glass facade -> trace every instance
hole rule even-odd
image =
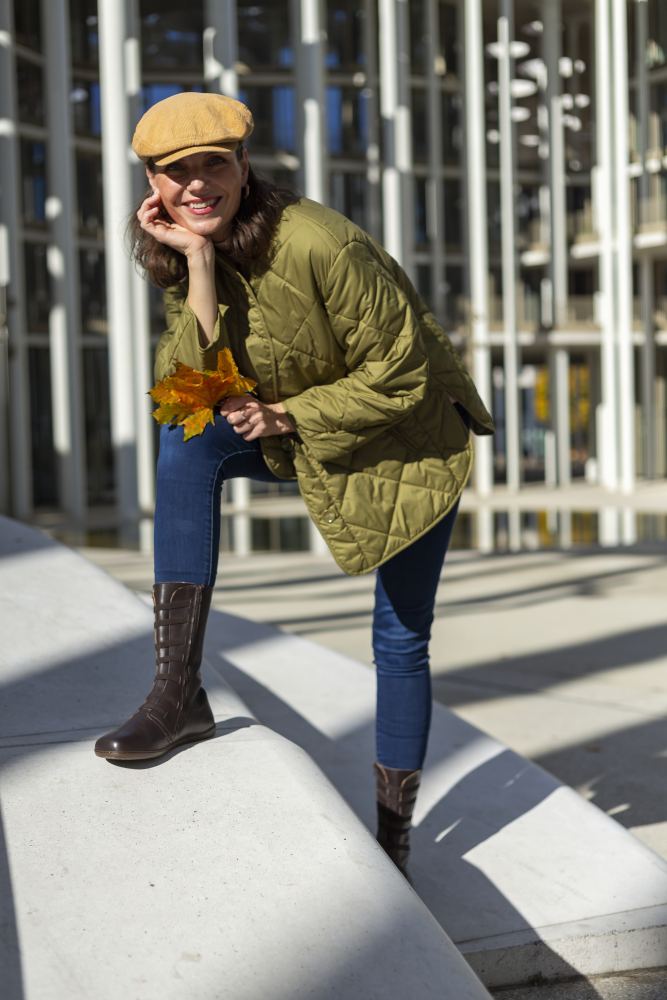
[[[545,4],[536,0],[514,0],[516,58],[512,61],[509,103],[514,171],[509,209],[500,171],[503,96],[497,44],[497,4],[483,2],[483,123],[470,116],[462,4],[455,0],[414,0],[409,5],[403,54],[395,64],[407,67],[413,229],[404,259],[421,293],[470,363],[472,330],[479,310],[470,297],[476,250],[469,237],[479,195],[471,186],[469,145],[472,128],[481,125],[485,156],[485,217],[487,360],[498,432],[493,445],[492,485],[505,482],[508,450],[506,340],[509,321],[519,344],[518,386],[520,475],[525,482],[602,482],[605,324],[604,231],[608,217],[617,218],[615,191],[601,186],[617,167],[605,161],[599,107],[596,55],[603,26],[595,25],[593,3],[556,0],[560,30],[550,34],[543,23]],[[628,163],[633,263],[628,274],[635,356],[636,476],[663,477],[667,474],[666,411],[667,279],[667,13],[659,0],[628,4]],[[71,64],[67,83],[75,204],[68,269],[74,267],[81,328],[72,332],[82,354],[86,505],[108,511],[108,527],[113,530],[118,489],[112,414],[102,143],[102,97],[99,70],[100,30],[96,0],[56,0],[69,15]],[[54,292],[50,272],[51,214],[58,206],[50,196],[45,47],[38,0],[14,1],[13,70],[16,86],[19,231],[15,238],[25,276],[22,328],[10,329],[11,338],[26,340],[31,397],[49,405],[29,412],[34,510],[58,509],[57,471],[48,414],[51,404],[50,318]],[[396,206],[385,204],[382,181],[388,155],[380,112],[382,47],[377,3],[323,2],[320,69],[324,80],[322,172],[326,202],[380,238]],[[259,171],[296,190],[304,190],[304,147],[299,105],[310,85],[301,59],[296,3],[236,1],[238,95],[253,109],[256,126],[248,148]],[[139,113],[170,94],[216,86],[204,77],[208,5],[202,0],[135,0],[141,68]],[[307,548],[312,541],[305,516],[261,517],[261,502],[292,502],[293,486],[275,493],[253,485],[251,543],[256,548]],[[507,260],[502,240],[510,212],[514,228],[515,317],[507,317]],[[149,336],[154,345],[163,325],[159,294],[148,289]],[[567,354],[568,378],[557,383],[558,351]],[[563,158],[554,171],[553,148],[558,137]],[[474,543],[475,531],[468,525],[460,534]],[[557,94],[559,120],[549,108]],[[556,65],[557,79],[548,79],[548,67]],[[223,537],[236,545],[231,528]]]

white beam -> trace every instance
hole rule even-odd
[[[6,397],[8,426],[10,479],[9,500],[10,511],[17,519],[30,520],[33,512],[30,424],[30,392],[28,371],[27,322],[25,307],[26,293],[22,242],[19,235],[21,227],[20,164],[19,142],[16,129],[18,118],[16,87],[16,64],[13,37],[13,0],[0,0],[0,266],[7,307],[6,321],[8,337],[9,358],[5,353],[4,345],[0,344],[7,372],[0,371],[4,386],[11,385],[11,401]],[[4,364],[0,357],[0,370]]]
[[[72,526],[83,532],[86,518],[86,457],[82,389],[80,280],[75,222],[76,188],[72,141],[70,49],[69,44],[69,0],[42,0],[41,10],[45,44],[45,80],[47,127],[49,131],[47,216],[49,223],[49,244],[47,250],[47,261],[51,290],[49,318],[53,435],[58,466],[60,505]]]
[[[511,83],[513,62],[510,46],[513,34],[513,0],[501,0],[498,21],[498,67],[500,156],[502,280],[504,327],[505,404],[507,483],[509,489],[518,490],[521,484],[521,435],[518,375],[519,359],[517,328],[517,287],[515,175],[514,130],[511,114]],[[514,545],[511,538],[511,547],[518,547],[514,538]]]
[[[203,35],[204,51],[204,76],[208,90],[217,91],[231,97],[238,97],[238,76],[236,66],[238,59],[238,34],[237,13],[235,0],[205,0],[204,16],[205,24]]]
[[[382,170],[383,208],[383,241],[387,250],[403,267],[410,276],[414,278],[413,246],[414,208],[411,121],[409,90],[409,56],[407,14],[407,0],[379,0],[380,76],[381,108],[384,160]]]
[[[619,396],[618,400],[620,455],[620,488],[625,493],[633,492],[635,481],[635,410],[633,328],[632,234],[631,223],[628,137],[629,133],[627,44],[627,0],[612,0],[613,71],[612,76],[612,94],[614,113],[615,204],[616,216],[616,267],[615,282],[617,297],[617,351]],[[626,531],[625,543],[632,542]]]
[[[596,223],[599,239],[599,272],[601,345],[600,350],[601,372],[601,401],[598,425],[598,450],[601,484],[610,490],[617,490],[619,478],[618,443],[619,438],[615,332],[613,186],[611,63],[611,26],[608,0],[595,0],[595,90],[596,166],[593,173],[593,195]]]
[[[127,35],[127,18],[125,4],[112,0],[98,0],[105,233],[105,256],[108,310],[112,440],[115,460],[117,505],[121,536],[129,545],[135,543],[138,519],[137,449],[136,428],[137,424],[134,361],[132,296],[128,294],[130,283],[129,265],[123,238],[125,223],[133,207],[130,150],[130,126],[125,83],[125,43]]]
[[[481,0],[465,0],[464,45],[465,124],[466,166],[465,176],[468,237],[468,259],[469,278],[473,376],[479,393],[488,408],[492,408],[491,367],[488,309],[489,296],[488,277],[488,224],[486,180],[486,154],[482,6]],[[493,488],[493,456],[491,437],[482,437],[476,440],[475,485],[479,496],[488,496]],[[483,552],[493,549],[493,513],[481,507],[478,517],[478,546]]]

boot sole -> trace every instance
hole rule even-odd
[[[103,759],[132,761],[141,760],[154,759],[165,755],[175,748],[184,744],[197,742],[205,740],[215,735],[216,728],[214,724],[210,729],[201,734],[189,735],[173,742],[168,746],[159,750],[143,751],[129,751],[113,750],[107,751],[95,749],[95,755]]]

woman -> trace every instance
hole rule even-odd
[[[296,478],[309,512],[341,568],[351,575],[377,570],[373,632],[374,657],[377,669],[377,744],[378,840],[402,870],[407,862],[409,829],[430,725],[431,701],[428,648],[436,589],[471,458],[468,428],[491,434],[493,423],[447,338],[398,265],[369,236],[340,214],[261,182],[252,172],[244,144],[254,125],[246,106],[222,95],[189,93],[173,96],[153,106],[138,123],[133,142],[152,189],[139,208],[133,232],[135,257],[164,292],[169,326],[158,345],[154,376],[164,378],[179,361],[196,368],[215,368],[218,350],[229,347],[242,374],[257,380],[256,396],[229,397],[201,436],[184,443],[182,428],[161,428],[155,523],[155,588],[157,667],[154,685],[144,704],[126,724],[96,742],[97,755],[120,760],[158,757],[181,743],[212,736],[215,724],[200,678],[203,637],[217,568],[222,482],[238,475],[272,482]]]

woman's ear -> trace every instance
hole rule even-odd
[[[150,186],[154,193],[157,193],[157,188],[154,181],[154,175],[147,166],[145,170],[148,182]]]

